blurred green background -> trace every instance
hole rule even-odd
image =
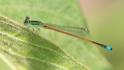
[[[124,52],[124,0],[80,0],[80,1],[82,8],[86,15],[88,23],[91,33],[92,37],[96,40],[103,43],[112,45],[113,47],[113,52],[111,53],[107,53],[103,51],[103,53],[111,63],[113,66],[115,70],[124,70],[124,54],[123,56]]]

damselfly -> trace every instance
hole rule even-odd
[[[84,28],[79,28],[79,27],[70,27],[68,26],[68,27],[64,26],[63,28],[61,26],[58,26],[58,25],[47,24],[40,21],[34,21],[34,20],[30,20],[30,18],[28,17],[25,18],[25,20],[24,20],[24,25],[32,25],[32,26],[36,26],[36,27],[42,27],[46,29],[49,29],[54,31],[60,32],[60,33],[66,34],[66,35],[73,36],[73,37],[76,37],[76,38],[81,39],[93,44],[95,44],[107,50],[107,51],[112,51],[112,47],[111,46],[105,45],[89,39],[85,35],[80,36],[81,35],[75,34],[75,31],[77,31],[77,33],[81,34],[80,33],[84,33],[85,34],[86,31],[88,30]],[[73,29],[71,31],[67,31],[67,29]],[[66,31],[65,28],[67,28]],[[83,32],[80,32],[80,31],[83,31]],[[75,31],[73,31],[74,29]],[[76,30],[75,30],[76,29]]]

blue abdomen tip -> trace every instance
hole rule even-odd
[[[105,50],[106,48],[106,50],[111,52],[112,51],[112,47],[110,46],[106,46]]]

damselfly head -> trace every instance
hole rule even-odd
[[[28,20],[31,18],[28,16],[26,16],[25,19]]]
[[[30,17],[26,16],[24,21],[24,25],[27,25],[28,24],[30,20],[29,21]]]

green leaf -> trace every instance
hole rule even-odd
[[[72,70],[76,68],[76,69],[83,70],[83,69],[86,70],[88,69],[84,66],[78,63],[71,58],[57,46],[51,43],[47,40],[46,40],[25,28],[21,26],[16,24],[13,22],[8,20],[8,19],[1,17],[0,26],[0,44],[1,45],[0,49],[1,57],[8,61],[6,63],[11,65],[10,68],[12,68],[14,70],[23,70],[27,69],[32,70],[49,70]]]
[[[37,33],[38,32],[33,32],[27,28],[23,26],[23,21],[25,16],[29,16],[33,19],[45,22],[46,23],[68,26],[78,26],[76,27],[83,26],[81,27],[87,28],[84,18],[85,18],[81,13],[79,7],[79,6],[76,0],[21,0],[15,1],[17,0],[13,0],[7,1],[9,0],[3,0],[5,1],[0,0],[0,4],[1,14],[2,14],[9,17],[12,19],[5,17],[0,16],[0,57],[3,62],[4,60],[4,65],[8,68],[3,70],[110,70],[111,66],[94,45],[88,43],[70,36],[65,35],[60,33],[45,29],[41,28],[41,30]],[[11,19],[18,21],[19,22],[16,22],[12,20]]]

